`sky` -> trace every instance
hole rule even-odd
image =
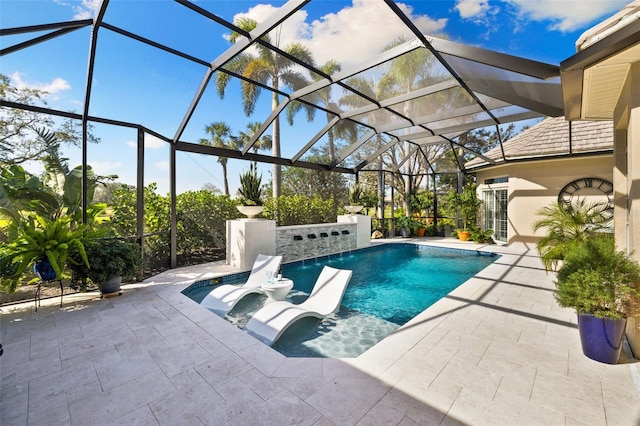
[[[450,40],[556,65],[575,53],[575,42],[584,31],[620,10],[629,1],[599,0],[408,0],[396,3],[424,34],[445,37]],[[89,114],[143,125],[169,138],[173,138],[204,75],[202,66],[131,41],[115,33],[100,29]],[[295,41],[303,44],[312,51],[317,65],[332,59],[341,63],[344,71],[376,56],[395,36],[413,37],[381,0],[313,0],[269,35],[283,46]],[[37,88],[48,92],[46,100],[50,108],[82,113],[88,61],[89,30],[85,29],[0,57],[0,73],[9,76],[14,86]],[[210,62],[230,47],[229,30],[214,24],[177,3],[166,0],[111,0],[103,21]],[[195,143],[206,136],[204,125],[216,121],[226,121],[234,134],[246,130],[247,123],[266,120],[271,108],[269,93],[263,90],[252,117],[245,116],[239,97],[239,84],[231,82],[222,100],[211,86],[207,90],[179,139]],[[0,29],[91,18],[100,2],[94,0],[0,0]],[[93,133],[103,141],[89,149],[88,161],[99,174],[117,174],[121,182],[136,184],[136,133],[130,129],[94,124]],[[222,170],[215,158],[178,152],[177,167],[177,192],[200,189],[207,183],[222,189]],[[236,0],[200,1],[193,3],[231,22],[240,17],[250,17],[260,22],[285,3]],[[145,183],[156,182],[160,193],[167,193],[169,186],[169,151],[167,143],[148,136],[145,141]],[[327,122],[320,119],[309,122],[297,116],[294,126],[284,125],[282,131],[283,155],[290,157]],[[229,160],[229,178],[232,196],[236,192],[239,174],[248,169],[249,163],[238,160]],[[1,49],[41,34],[0,36]],[[67,149],[65,153],[72,167],[81,162],[79,149]],[[264,182],[270,179],[270,165],[260,167]],[[37,171],[39,164],[29,164],[28,169]]]

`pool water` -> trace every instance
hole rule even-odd
[[[304,301],[311,290],[324,264],[336,268],[353,270],[353,275],[345,294],[339,311],[321,321],[314,318],[307,318],[293,324],[272,347],[287,356],[356,357],[371,347],[497,259],[496,255],[468,250],[447,249],[406,243],[402,244],[385,244],[342,254],[283,265],[282,270],[284,276],[293,280],[295,284],[287,299],[296,304]],[[240,327],[266,302],[266,295],[251,295],[244,298],[225,318]],[[201,288],[186,289],[184,293],[198,302],[212,289],[209,285]]]

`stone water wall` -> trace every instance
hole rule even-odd
[[[329,255],[356,249],[357,247],[357,224],[353,223],[330,223],[328,224],[317,224],[276,227],[276,255],[283,255],[283,263]],[[313,234],[315,238],[311,237]]]
[[[243,269],[250,269],[258,254],[283,256],[283,262],[289,262],[324,256],[370,246],[371,224],[371,217],[363,215],[339,215],[337,223],[332,223],[277,227],[275,221],[263,219],[243,219],[227,221],[227,264]]]

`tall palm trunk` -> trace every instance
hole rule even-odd
[[[226,196],[230,195],[228,180],[227,173],[227,161],[222,161],[221,164],[223,171],[223,175],[224,193]]]
[[[335,150],[334,137],[332,129],[330,129],[327,135],[328,137],[328,144],[330,160],[332,163],[335,159]],[[327,122],[331,122],[332,117],[327,111],[326,115],[327,119]]]
[[[274,158],[280,158],[280,129],[279,116],[277,116],[273,122],[272,153]],[[276,198],[280,196],[281,192],[281,164],[273,164],[273,197]],[[279,102],[279,95],[274,91],[272,98],[272,111],[278,108]],[[273,85],[277,87],[277,84]]]

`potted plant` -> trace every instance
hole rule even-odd
[[[2,285],[9,292],[15,291],[21,281],[29,275],[31,265],[36,266],[35,272],[41,276],[43,280],[60,279],[68,263],[79,262],[88,265],[88,260],[84,248],[85,243],[92,238],[86,226],[81,225],[71,228],[71,219],[68,215],[51,220],[39,215],[33,215],[24,220],[12,223],[9,230],[12,238],[11,242],[0,246],[0,277]],[[77,260],[68,258],[71,250],[78,253]]]
[[[396,225],[401,231],[402,237],[406,238],[410,237],[411,231],[415,231],[419,223],[411,217],[407,216],[397,216],[396,219]]]
[[[256,164],[251,163],[249,171],[248,171],[240,175],[240,185],[239,192],[241,196],[241,205],[237,206],[238,210],[249,218],[253,218],[260,214],[264,209],[261,197],[262,195],[262,190],[261,185],[262,175],[258,176]]]
[[[475,227],[470,229],[470,238],[471,240],[481,244],[488,244],[492,245],[496,243],[492,237],[494,230],[483,230]]]
[[[640,295],[640,265],[628,257],[624,252],[615,250],[614,239],[609,235],[602,235],[591,238],[583,239],[571,245],[564,256],[564,261],[557,275],[555,298],[561,306],[574,308],[578,316],[578,323],[583,353],[590,358],[603,363],[614,364],[618,362],[625,330],[627,309],[631,295]]]
[[[86,254],[89,260],[88,266],[79,262],[69,265],[72,272],[72,280],[77,283],[88,279],[99,287],[103,298],[121,294],[120,288],[123,276],[134,278],[140,267],[141,261],[140,248],[137,244],[114,238],[106,238],[104,239],[96,239],[85,244]],[[74,252],[74,256],[79,255]]]
[[[355,214],[361,211],[365,207],[362,203],[361,199],[363,192],[362,188],[359,183],[355,183],[349,190],[348,199],[349,205],[345,206],[345,207],[351,214]]]
[[[457,238],[457,233],[454,228],[455,223],[453,219],[447,218],[439,218],[438,220],[439,230],[439,234],[442,236],[453,236],[454,232],[456,232],[456,236]]]
[[[466,228],[470,225],[475,222],[477,213],[482,201],[477,198],[476,185],[472,183],[467,185],[463,189],[461,193],[454,190],[450,190],[445,197],[445,204],[449,214],[452,215],[458,215],[461,217],[463,228],[456,230],[457,235],[460,240],[465,241],[469,240],[470,236],[470,231]]]

